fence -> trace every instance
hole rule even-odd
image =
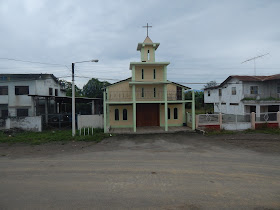
[[[234,130],[235,130],[258,129],[264,127],[280,128],[280,112],[272,112],[262,113],[258,116],[253,112],[251,113],[246,113],[242,115],[228,114],[201,114],[196,116],[196,128],[202,127],[203,128],[217,129]]]
[[[94,128],[103,128],[104,126],[104,120],[103,115],[78,115],[77,120],[77,127],[80,133],[80,135],[93,135]]]

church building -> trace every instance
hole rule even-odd
[[[107,86],[104,92],[104,132],[109,132],[111,128],[131,128],[135,133],[138,127],[153,126],[159,126],[163,128],[163,130],[168,131],[168,127],[173,126],[182,126],[186,124],[185,109],[185,102],[192,102],[192,100],[185,100],[184,96],[185,90],[191,89],[190,88],[167,80],[167,66],[171,63],[167,62],[156,62],[155,57],[155,53],[161,43],[153,43],[147,33],[147,36],[143,43],[138,43],[137,51],[140,51],[141,58],[140,62],[130,62],[130,68],[132,77],[126,79]]]

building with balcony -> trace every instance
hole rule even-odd
[[[267,76],[244,76],[234,75],[230,76],[223,82],[217,86],[204,89],[204,102],[214,104],[214,113],[235,114],[239,114],[241,115],[247,113],[255,112],[258,118],[260,115],[260,113],[273,112],[278,112],[280,109],[280,73],[275,75]]]
[[[104,132],[108,132],[110,128],[132,128],[135,133],[137,128],[137,127],[154,126],[164,127],[164,131],[168,131],[168,126],[182,126],[186,123],[185,114],[185,103],[191,101],[184,98],[185,91],[191,88],[167,80],[167,66],[171,63],[167,62],[155,62],[155,53],[160,44],[158,43],[153,43],[151,39],[147,36],[143,43],[138,43],[137,51],[140,51],[141,58],[141,62],[130,62],[130,68],[132,77],[115,83],[107,87],[104,91]]]

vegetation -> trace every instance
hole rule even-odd
[[[86,141],[99,142],[110,135],[104,134],[103,129],[94,129],[92,135],[79,136],[77,132],[77,136],[73,137],[72,138],[72,134],[71,130],[63,130],[49,131],[37,132],[17,131],[15,132],[9,131],[3,132],[5,131],[0,131],[0,143],[25,143],[35,145],[52,142],[60,142],[81,141]]]
[[[205,88],[214,87],[218,85],[216,81],[212,81],[208,82],[205,86],[204,84],[204,90]]]
[[[78,97],[82,97],[99,98],[103,98],[103,88],[109,85],[110,85],[110,83],[106,81],[104,81],[102,82],[95,78],[93,78],[89,80],[86,85],[84,85],[83,89],[81,89],[75,85],[75,96]],[[72,83],[65,80],[60,80],[60,83],[63,84],[66,91],[66,96],[72,96]]]
[[[280,133],[280,129],[278,128],[269,128],[265,127],[263,128],[254,130],[250,129],[243,131],[243,133],[258,133],[271,134],[275,134],[279,135]]]
[[[211,129],[207,129],[206,131],[205,129],[205,133],[207,136],[220,135],[231,134],[235,134],[239,131],[231,131],[222,129],[222,130]]]
[[[202,91],[195,91],[195,104],[196,114],[202,114],[209,113],[213,113],[214,109],[213,104],[204,104],[204,92]],[[192,98],[192,93],[193,92],[189,91],[185,93],[185,99],[187,100],[191,100]],[[186,107],[187,111],[189,110],[191,110],[191,103],[186,103]],[[192,111],[188,111],[190,112]]]
[[[241,134],[239,133],[248,134],[260,133],[267,134],[272,134],[279,135],[280,133],[280,129],[278,128],[269,128],[265,127],[263,128],[254,130],[250,129],[249,129],[242,131],[235,131],[221,130],[217,130],[211,129],[205,130],[206,135],[209,136],[217,135],[232,134]]]

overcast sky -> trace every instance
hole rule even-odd
[[[146,38],[146,30],[141,27],[148,23],[153,26],[148,33],[153,42],[159,42],[160,45],[156,52],[156,61],[167,61],[171,63],[168,67],[168,79],[185,85],[195,89],[200,89],[204,85],[188,83],[206,83],[212,80],[221,82],[231,75],[254,75],[254,62],[240,63],[247,59],[263,54],[270,53],[256,61],[257,75],[267,75],[280,73],[280,0],[261,0],[201,1],[151,0],[131,1],[104,0],[100,1],[86,0],[81,1],[65,0],[50,1],[38,0],[0,0],[0,58],[8,58],[57,64],[61,65],[47,65],[18,62],[0,59],[0,73],[51,73],[62,79],[71,80],[71,63],[91,59],[99,59],[99,63],[92,63],[76,64],[76,76],[79,87],[83,86],[89,79],[93,77],[107,80],[112,83],[131,76],[128,64],[132,61],[140,61],[140,53],[136,50],[137,44]]]

